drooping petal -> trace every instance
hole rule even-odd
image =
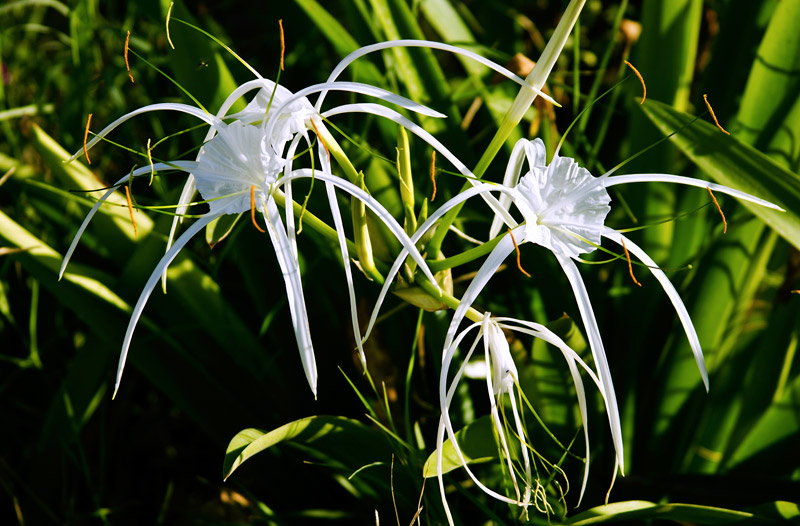
[[[677,291],[666,275],[642,249],[627,237],[612,229],[607,228],[603,235],[621,245],[624,243],[625,248],[647,266],[653,275],[659,282],[673,305],[688,339],[707,392],[709,388],[708,375],[699,339],[688,312]]]
[[[573,260],[566,256],[555,253],[557,259],[565,273],[569,281],[574,294],[589,341],[601,385],[601,391],[603,392],[616,455],[620,465],[620,469],[624,474],[624,457],[621,426],[618,405],[607,359],[597,323],[592,307],[589,296],[579,272]]]
[[[308,383],[315,397],[317,396],[317,372],[307,313],[298,262],[294,257],[276,204],[270,194],[266,201],[266,214],[268,231],[283,275],[292,322],[301,359]]]
[[[739,199],[751,202],[765,207],[783,211],[780,206],[746,193],[732,188],[698,179],[682,176],[667,174],[634,174],[628,175],[609,176],[601,178],[605,187],[623,184],[645,182],[663,182],[680,184],[702,188],[710,188],[712,191],[730,195]]]
[[[140,318],[143,310],[152,292],[165,269],[177,255],[184,246],[201,230],[219,215],[209,213],[197,220],[177,239],[175,243],[160,260],[148,279],[132,312],[123,342],[114,388],[114,397],[118,389],[126,361],[133,333]]]

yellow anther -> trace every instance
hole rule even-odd
[[[135,222],[133,206],[130,191],[129,184],[124,186],[125,189],[127,205],[129,210],[130,218],[133,226],[134,232],[134,236],[138,238],[138,231],[136,222]]]
[[[727,224],[725,216],[716,198],[711,189],[712,188],[706,187],[722,219],[723,225],[723,234],[725,234],[727,230]]]
[[[329,150],[325,142],[322,138],[316,126],[316,125],[312,118],[310,121],[315,132],[322,145],[326,152],[329,163],[330,161],[331,155]]]
[[[516,255],[517,266],[521,273],[530,278],[532,276],[528,272],[523,269],[521,265],[521,256],[518,244],[517,243],[511,230],[512,229],[507,229],[510,236],[515,249]]]
[[[707,98],[707,94],[703,94],[704,101],[715,124],[721,131],[727,135],[731,134],[723,128],[720,124]]]
[[[640,73],[636,67],[635,67],[629,62],[625,59],[625,64],[631,69],[641,82],[643,89],[643,94],[641,99],[640,104],[643,104],[646,99],[646,86],[643,77]]]
[[[641,283],[637,280],[633,272],[632,263],[629,253],[626,247],[623,238],[622,245],[627,262],[628,266],[629,273],[634,283],[641,287]]]
[[[255,213],[256,209],[255,202],[255,185],[252,185],[250,191],[250,204],[251,220],[256,229],[261,233],[265,233],[265,230],[260,227],[256,221]]]
[[[124,59],[129,77],[132,83],[134,83],[134,78],[133,78],[129,64],[128,55],[129,43],[130,35],[130,31],[127,31],[127,33],[124,48]]]
[[[83,150],[88,164],[91,165],[90,159],[88,155],[87,142],[92,115],[91,112],[88,116],[86,126],[83,143]]]
[[[432,203],[435,198],[437,189],[436,185],[435,176],[435,169],[436,151],[434,150],[432,154],[430,166],[430,176],[432,183],[433,187],[431,199]]]

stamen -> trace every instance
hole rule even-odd
[[[519,248],[517,243],[511,230],[512,229],[507,229],[510,236],[516,252],[516,259],[518,268],[523,274],[529,278],[533,277],[529,273],[522,268],[521,263],[521,256]]]
[[[124,59],[129,77],[132,83],[134,83],[134,79],[131,73],[128,57],[129,41],[130,35],[130,31],[127,31],[127,33],[124,48]]]
[[[153,180],[154,176],[154,166],[151,154],[151,140],[152,139],[148,138],[147,145],[147,153],[148,159],[150,166],[151,172],[150,183],[148,184],[152,185]]]
[[[712,188],[706,187],[722,219],[723,225],[723,234],[725,234],[727,230],[727,224],[725,216],[716,198],[711,189]]]
[[[319,139],[325,150],[328,158],[329,163],[330,161],[331,155],[329,150],[325,142],[320,135],[319,131],[316,126],[312,118],[310,121],[315,132],[315,133]]]
[[[640,104],[643,104],[646,98],[646,86],[643,77],[636,67],[626,60],[625,59],[625,64],[631,69],[641,82],[643,89],[643,94],[641,99]]]
[[[436,152],[437,151],[433,150],[431,159],[430,170],[430,176],[432,183],[433,187],[431,199],[432,203],[435,198],[437,189],[436,185],[435,176],[435,168]]]
[[[796,290],[791,290],[790,293],[800,294],[800,289]]]
[[[86,126],[83,143],[83,150],[88,164],[91,165],[90,159],[88,155],[87,142],[92,115],[91,112],[88,116]]]
[[[703,94],[704,101],[715,124],[721,131],[727,135],[731,134],[723,128],[720,124],[710,104],[707,99],[707,94]]]
[[[633,272],[632,263],[629,253],[626,247],[623,238],[622,245],[627,262],[630,275],[634,283],[641,287],[641,283],[637,280]]]
[[[263,229],[257,224],[255,214],[256,207],[255,204],[255,185],[252,185],[250,192],[250,204],[251,220],[256,229],[261,233],[265,233],[265,230]]]
[[[133,206],[130,191],[129,184],[124,186],[125,189],[127,204],[129,211],[131,221],[133,225],[134,231],[134,236],[138,238],[138,230],[136,222],[135,222]]]
[[[172,41],[170,36],[169,25],[171,14],[172,9],[175,2],[171,2],[169,6],[168,11],[166,16],[166,20],[165,24],[166,28],[166,34],[168,42],[174,51],[175,47]]]
[[[279,24],[280,42],[281,47],[280,64],[280,70],[283,71],[284,69],[284,59],[285,47],[284,32],[282,23],[282,19],[279,19],[278,24]]]

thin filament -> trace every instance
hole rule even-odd
[[[172,9],[175,2],[171,2],[169,6],[168,11],[166,17],[165,25],[166,27],[166,34],[168,42],[174,51],[175,47],[171,39],[170,34],[169,25],[171,14]]]
[[[133,206],[130,191],[129,185],[124,185],[126,195],[126,199],[131,221],[133,225],[134,232],[134,236],[138,238],[138,230],[136,222],[135,222]]]

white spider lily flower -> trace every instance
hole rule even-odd
[[[147,301],[160,277],[187,242],[213,220],[225,214],[241,213],[250,209],[252,192],[256,209],[263,216],[283,275],[295,334],[306,376],[312,390],[316,396],[317,374],[297,256],[291,244],[273,195],[298,178],[315,178],[323,181],[332,188],[338,188],[363,201],[388,228],[421,268],[427,279],[435,283],[433,275],[419,252],[398,223],[380,203],[364,191],[345,180],[331,174],[329,170],[298,169],[287,172],[283,168],[288,165],[272,150],[269,139],[263,132],[263,128],[235,121],[228,125],[221,124],[216,135],[201,148],[195,161],[178,161],[171,163],[160,163],[153,168],[159,171],[178,170],[193,174],[197,188],[204,200],[209,203],[210,210],[189,227],[173,244],[159,262],[145,285],[133,310],[123,343],[114,392],[118,389],[133,333]],[[102,202],[115,188],[111,188],[98,202],[84,221],[62,265],[62,272],[79,237]],[[144,167],[121,179],[117,184],[122,184],[130,178],[149,175],[151,167]],[[339,218],[337,229],[342,237],[343,229]],[[333,215],[338,215],[338,207],[332,206]]]
[[[442,500],[449,523],[453,521],[446,498],[443,479],[443,449],[445,433],[468,475],[482,491],[499,500],[526,508],[531,503],[532,495],[536,505],[545,498],[541,493],[540,486],[533,481],[528,439],[521,415],[524,408],[519,406],[517,400],[519,394],[519,375],[503,330],[509,330],[539,338],[558,348],[564,356],[575,386],[584,432],[586,459],[581,490],[581,499],[584,492],[589,472],[589,445],[586,396],[578,364],[586,371],[599,387],[599,380],[572,348],[550,330],[539,324],[512,318],[492,317],[489,313],[485,313],[482,320],[468,326],[445,345],[439,388],[441,414],[437,436],[437,472]],[[514,490],[514,496],[501,494],[482,483],[468,466],[458,442],[449,414],[458,384],[469,365],[469,361],[482,338],[484,344],[485,376],[492,420],[502,459]],[[456,350],[469,333],[478,328],[477,334],[448,387],[448,378]],[[507,396],[515,426],[511,434],[506,432],[505,419],[501,414]],[[519,450],[524,470],[523,489],[517,481],[517,471],[512,462],[515,456],[511,450]],[[478,281],[473,281],[469,288],[478,288]]]
[[[689,341],[704,383],[708,390],[708,377],[700,343],[688,312],[674,287],[660,268],[634,243],[621,233],[604,225],[611,201],[606,188],[618,184],[640,182],[671,182],[704,188],[723,193],[767,207],[781,209],[776,205],[740,191],[720,185],[696,179],[666,174],[643,174],[594,177],[572,159],[555,155],[548,166],[544,145],[540,139],[530,141],[522,139],[515,146],[503,184],[512,191],[503,193],[500,200],[506,208],[513,202],[523,217],[524,223],[515,230],[518,240],[537,244],[553,252],[570,282],[589,340],[605,399],[620,470],[624,471],[621,429],[614,388],[599,329],[586,288],[574,262],[580,255],[594,251],[604,237],[623,245],[647,267],[659,282],[673,305]],[[493,260],[492,273],[515,248],[512,242],[500,242],[486,261]],[[517,223],[508,223],[504,217],[496,217],[490,230],[490,236],[497,236],[502,222],[513,229]],[[525,160],[529,167],[520,180]],[[457,325],[454,318],[453,332]]]

